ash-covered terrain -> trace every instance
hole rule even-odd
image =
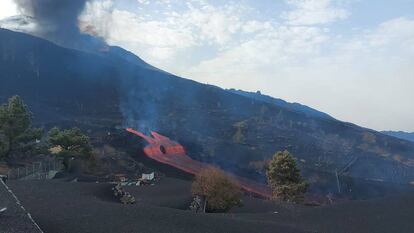
[[[192,232],[215,233],[224,232],[228,233],[257,232],[303,233],[307,232],[364,233],[368,232],[383,233],[397,232],[402,233],[411,233],[414,228],[412,217],[414,213],[414,194],[410,193],[366,201],[348,201],[331,205],[318,207],[288,204],[281,204],[249,197],[243,198],[244,207],[234,209],[228,214],[195,214],[188,210],[188,204],[191,198],[190,193],[190,182],[181,179],[165,178],[154,186],[134,187],[127,188],[137,199],[137,203],[133,205],[122,205],[113,197],[110,191],[110,185],[104,184],[74,182],[70,183],[57,180],[49,181],[10,181],[9,185],[32,215],[44,232],[63,232],[67,233],[88,232],[134,232],[157,233],[188,233]]]
[[[20,201],[16,196],[4,182],[0,176],[0,232],[11,233],[43,233],[39,227],[32,217],[22,205]]]

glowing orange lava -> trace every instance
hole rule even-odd
[[[167,164],[181,170],[194,175],[198,174],[202,169],[212,165],[207,164],[194,160],[187,155],[184,147],[178,143],[169,139],[169,138],[159,134],[157,132],[151,131],[152,137],[144,134],[131,128],[128,128],[127,131],[136,135],[146,140],[148,144],[144,149],[145,155],[152,159],[164,164]],[[246,191],[265,198],[271,198],[271,190],[267,186],[263,184],[257,183],[248,179],[231,174],[227,173],[230,176],[237,181],[241,188]]]

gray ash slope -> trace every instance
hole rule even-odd
[[[15,195],[4,182],[0,180],[0,209],[7,208],[3,213],[0,213],[0,232],[9,233],[42,233],[42,231],[37,224],[31,217],[21,204],[19,200]]]
[[[269,232],[300,233],[308,232],[286,224],[268,221],[242,219],[231,214],[195,214],[190,211],[168,207],[182,201],[188,205],[187,197],[190,193],[190,186],[188,182],[171,179],[164,179],[161,184],[155,186],[139,187],[130,187],[136,189],[134,193],[139,202],[133,205],[123,205],[114,199],[111,193],[111,185],[107,184],[83,183],[68,183],[56,181],[32,182],[13,181],[11,186],[22,200],[46,233],[59,232],[71,233],[84,232],[118,233],[129,232],[162,233],[175,233],[198,232],[209,233],[228,232],[259,232],[264,233]]]
[[[134,194],[138,201],[136,205],[123,205],[117,202],[111,195],[111,185],[105,184],[50,181],[11,181],[10,186],[45,232],[103,232],[119,233],[117,232],[174,233],[198,232],[207,233],[224,232],[228,233],[257,232],[264,233],[269,232],[297,233],[306,232],[365,233],[369,232],[382,233],[396,232],[401,233],[412,233],[414,228],[412,217],[414,213],[414,194],[409,194],[368,201],[351,201],[319,207],[284,204],[283,205],[249,197],[244,197],[244,207],[233,209],[231,213],[225,214],[195,214],[187,210],[190,199],[191,182],[169,178],[164,178],[154,186],[128,187],[128,191]]]
[[[99,130],[120,129],[127,126],[142,129],[148,128],[153,129],[182,143],[188,148],[190,156],[195,159],[219,165],[223,168],[251,178],[263,179],[263,173],[256,170],[254,164],[270,158],[275,151],[287,149],[297,156],[305,175],[312,181],[322,182],[321,174],[327,174],[325,192],[336,190],[335,180],[331,180],[336,169],[344,176],[404,184],[414,180],[414,143],[392,137],[348,123],[326,118],[315,117],[302,112],[256,99],[238,95],[214,86],[202,84],[175,76],[152,67],[130,54],[125,58],[126,51],[119,48],[115,56],[113,52],[85,52],[64,48],[45,40],[21,33],[0,29],[0,100],[4,101],[11,95],[21,95],[34,113],[36,123],[41,126],[49,127],[53,125],[78,125]]]

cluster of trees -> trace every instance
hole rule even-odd
[[[43,154],[50,153],[62,158],[66,169],[68,166],[69,158],[76,157],[74,158],[88,159],[91,155],[92,149],[88,137],[77,128],[62,130],[56,127],[50,129],[45,137],[43,129],[32,127],[32,115],[27,106],[19,96],[13,96],[5,103],[0,106],[0,160],[5,160],[13,156],[27,153],[32,154]]]
[[[236,206],[240,206],[242,203],[241,199],[242,195],[240,188],[235,181],[234,181],[222,171],[217,168],[211,167],[201,171],[196,177],[192,185],[192,192],[193,196],[200,197],[204,202],[204,209],[210,212],[226,212]],[[282,152],[277,152],[269,162],[267,165],[266,172],[269,186],[272,189],[273,199],[283,201],[299,203],[304,200],[304,195],[308,187],[308,184],[301,175],[294,158],[287,150]]]

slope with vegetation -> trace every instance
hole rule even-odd
[[[382,131],[382,133],[387,135],[402,139],[407,140],[413,142],[414,142],[414,132],[410,133],[409,132],[397,131]]]
[[[406,184],[414,180],[414,143],[392,137],[348,123],[314,116],[282,106],[253,98],[249,98],[215,87],[180,78],[156,69],[135,64],[130,60],[109,54],[102,55],[63,48],[44,40],[24,34],[0,29],[0,74],[0,100],[4,101],[9,96],[18,94],[24,98],[36,115],[35,124],[43,126],[77,126],[87,128],[93,132],[115,132],[127,126],[144,130],[153,129],[182,143],[193,158],[217,165],[225,170],[263,181],[265,181],[265,170],[253,168],[248,164],[259,164],[269,159],[274,151],[288,150],[298,158],[298,165],[306,177],[310,177],[311,187],[319,187],[325,192],[336,191],[334,175],[337,170],[341,176]]]
[[[334,120],[334,118],[327,114],[319,111],[308,106],[297,103],[290,103],[283,100],[266,95],[262,94],[260,91],[254,92],[249,92],[241,90],[230,89],[227,91],[229,91],[236,94],[268,103],[273,104],[276,106],[281,107],[302,113],[311,117],[315,117],[320,118]]]

